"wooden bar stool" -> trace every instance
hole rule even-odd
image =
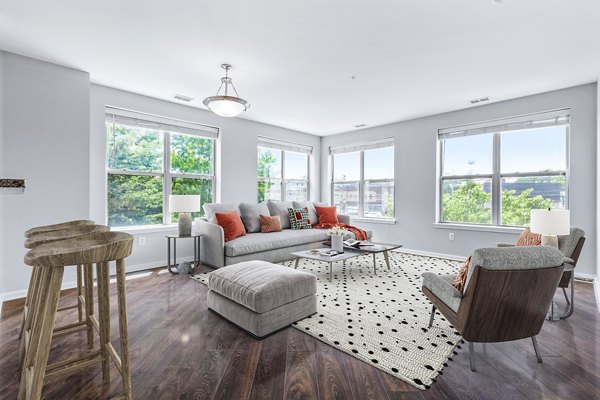
[[[24,330],[23,337],[25,347],[23,369],[20,383],[18,399],[40,399],[44,377],[71,372],[102,362],[103,383],[110,384],[110,360],[115,364],[122,377],[123,393],[118,399],[131,399],[131,371],[128,347],[128,334],[126,305],[125,258],[131,254],[133,239],[131,235],[120,232],[101,232],[40,245],[26,254],[25,263],[39,269],[39,282],[34,288],[33,299],[31,303],[33,317],[30,329]],[[88,271],[87,278],[91,277],[92,264],[96,264],[98,291],[98,318],[94,315],[88,315],[100,338],[100,349],[88,351],[80,356],[53,364],[47,365],[64,270],[64,266],[84,265]],[[116,261],[118,312],[119,320],[120,356],[110,342],[109,261]]]
[[[78,322],[55,328],[54,337],[63,336],[85,330],[87,330],[88,348],[93,348],[93,326],[89,316],[94,313],[93,302],[93,278],[92,273],[84,269],[82,265],[77,265],[77,289],[78,295],[76,304],[60,308],[56,311],[64,311],[77,308],[78,312]],[[39,233],[28,238],[25,242],[25,247],[32,249],[44,244],[78,237],[88,235],[99,232],[108,232],[110,227],[102,225],[80,225],[69,228]],[[31,324],[34,318],[30,304],[36,301],[35,296],[40,294],[38,287],[42,271],[40,267],[34,267],[31,276],[22,316],[21,329],[19,336],[20,340],[24,331],[31,329]],[[23,363],[25,351],[25,345],[22,340],[20,349],[19,362],[19,371],[21,371]],[[85,298],[83,281],[86,281]]]
[[[88,226],[94,226],[96,222],[89,220],[74,220],[55,224],[36,227],[30,229],[25,232],[26,241],[24,246],[31,249],[41,244],[64,239],[84,234],[91,233],[91,230],[84,233],[71,232],[73,234],[67,234],[63,237],[57,235],[57,231],[76,229]],[[30,307],[31,297],[30,293],[32,289],[39,281],[34,269],[32,272],[24,305],[22,322],[19,334],[19,339],[21,339],[24,325],[28,311]],[[77,277],[77,285],[79,291],[82,284],[80,277],[81,267],[78,266]],[[42,238],[36,240],[36,236],[46,236]]]

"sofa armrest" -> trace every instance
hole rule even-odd
[[[202,263],[210,266],[219,268],[225,266],[224,253],[224,232],[222,227],[216,224],[211,223],[200,218],[196,218],[194,222],[194,227],[195,233],[202,234],[201,242],[200,257]]]
[[[337,214],[338,221],[341,223],[349,225],[350,223],[350,217],[349,215],[341,214]]]

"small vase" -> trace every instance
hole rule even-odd
[[[343,237],[341,236],[332,236],[331,239],[331,249],[339,252],[343,252]]]

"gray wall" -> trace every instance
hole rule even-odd
[[[315,152],[310,164],[311,182],[310,194],[313,199],[319,199],[320,193],[319,167],[320,155],[320,138],[315,136],[238,118],[223,118],[206,111],[187,106],[164,101],[108,87],[92,84],[90,118],[91,122],[90,159],[90,217],[96,221],[106,221],[106,197],[105,188],[106,182],[105,163],[106,151],[105,106],[110,105],[133,110],[220,127],[220,135],[217,158],[218,162],[217,184],[220,189],[220,202],[256,202],[257,190],[257,147],[258,135],[313,146]],[[166,251],[165,227],[157,230],[140,230],[130,231],[136,236],[133,253],[127,260],[131,270],[165,265]],[[189,256],[193,254],[191,240],[179,240],[178,245],[178,256]],[[142,236],[146,237],[146,246],[139,246],[137,237]]]
[[[17,291],[27,288],[30,269],[22,263],[25,252],[23,232],[30,227],[49,224],[70,219],[87,218],[89,209],[89,74],[60,66],[8,53],[3,53],[2,90],[3,105],[2,142],[3,177],[25,178],[27,187],[24,194],[2,194],[2,247],[3,293]],[[65,281],[75,280],[71,271],[66,271]]]
[[[572,224],[585,230],[587,239],[577,270],[580,275],[592,277],[596,274],[596,137],[597,126],[596,83],[580,86],[467,109],[323,138],[322,143],[322,162],[324,176],[321,189],[323,200],[329,200],[331,192],[330,187],[329,154],[328,147],[373,139],[395,137],[396,224],[388,225],[360,222],[361,225],[373,230],[377,241],[401,243],[408,249],[451,255],[466,256],[476,248],[493,246],[498,242],[516,242],[518,234],[513,231],[509,233],[441,229],[434,227],[436,203],[436,137],[438,129],[452,126],[568,107],[571,111],[570,152],[570,204]],[[455,241],[448,240],[449,232],[455,232]]]

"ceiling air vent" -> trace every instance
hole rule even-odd
[[[471,105],[472,104],[476,104],[481,102],[485,102],[490,100],[490,97],[481,97],[483,98],[474,99],[470,100]]]
[[[354,125],[355,128],[359,128],[366,127],[366,124],[365,123],[361,123],[361,124]]]
[[[174,99],[186,102],[190,102],[190,101],[194,100],[194,98],[187,96],[179,94],[174,94],[173,97]]]

